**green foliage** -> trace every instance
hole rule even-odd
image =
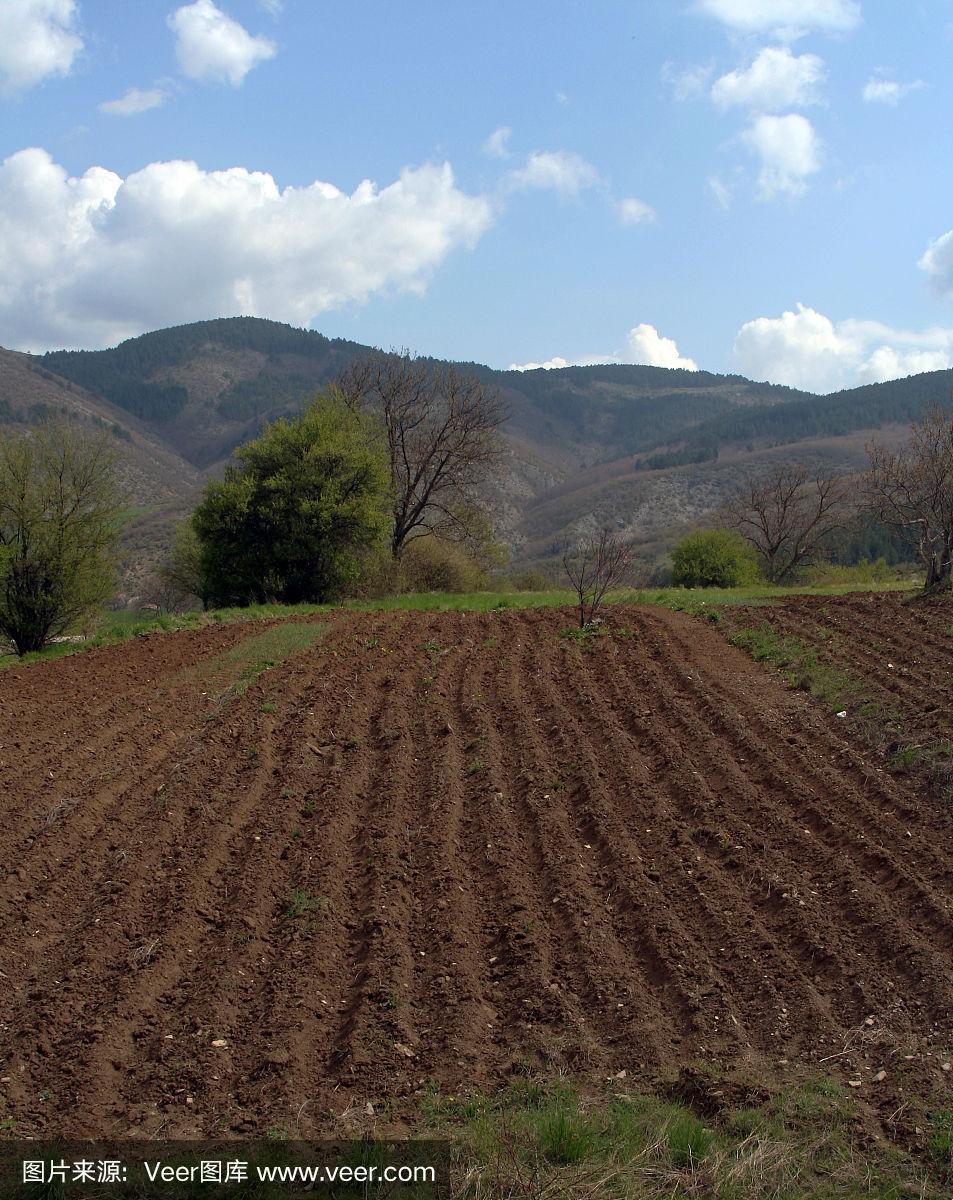
[[[158,574],[168,610],[173,611],[191,597],[199,598],[204,609],[208,607],[209,594],[206,588],[202,567],[202,548],[193,521],[189,518],[178,523],[174,529],[171,544],[165,558],[158,568]]]
[[[257,439],[240,448],[222,480],[210,482],[192,520],[200,542],[204,593],[214,605],[236,605],[277,600],[287,603],[326,602],[337,596],[358,573],[360,552],[381,542],[387,530],[386,508],[388,471],[376,423],[333,397],[318,397],[298,419],[276,421]]]
[[[716,587],[725,588],[738,587],[755,582],[759,576],[755,552],[740,534],[724,529],[697,530],[681,539],[673,550],[673,585],[683,587]]]
[[[66,424],[45,426],[31,434],[0,439],[0,631],[12,641],[19,655],[41,650],[51,639],[74,627],[108,596],[112,584],[122,502],[115,474],[115,456],[105,437]]]

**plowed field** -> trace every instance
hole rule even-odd
[[[0,674],[0,918],[0,1098],[20,1133],[188,1134],[318,1128],[350,1106],[411,1104],[426,1086],[487,1087],[512,1073],[560,1067],[580,1076],[664,1071],[691,1061],[805,1061],[860,1073],[903,1051],[932,1066],[938,1087],[953,1027],[953,812],[892,775],[821,708],[726,642],[718,630],[684,615],[635,607],[613,610],[602,632],[584,642],[564,635],[573,618],[564,610],[333,615],[316,643],[238,687],[228,664],[261,626],[229,626],[148,638]]]

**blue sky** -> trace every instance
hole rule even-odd
[[[953,160],[949,152],[953,2],[939,0],[903,6],[887,0],[470,0],[190,0],[2,0],[0,33],[0,344],[21,348],[106,345],[150,328],[241,311],[315,327],[328,335],[494,365],[618,360],[735,371],[821,391],[953,364]]]

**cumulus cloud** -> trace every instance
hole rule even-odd
[[[98,105],[99,111],[107,114],[125,117],[136,115],[162,105],[167,98],[167,93],[160,88],[143,90],[133,86],[122,96],[116,99],[103,102]]]
[[[490,134],[483,145],[483,151],[492,157],[503,158],[509,156],[508,143],[513,131],[509,126],[500,126]]]
[[[523,167],[509,173],[507,183],[510,188],[518,190],[531,189],[553,190],[565,196],[577,196],[581,190],[598,184],[601,180],[596,169],[581,156],[573,152],[560,150],[556,151],[532,152]]]
[[[796,312],[787,311],[777,318],[760,317],[743,325],[735,339],[734,354],[743,375],[821,393],[953,366],[953,329],[934,328],[919,333],[894,329],[879,322],[850,319],[836,323],[812,308],[799,304]]]
[[[917,265],[929,275],[936,290],[942,294],[953,294],[953,230],[950,230],[931,242]]]
[[[654,222],[656,218],[656,213],[652,206],[636,197],[627,197],[616,201],[616,210],[622,223],[626,225],[636,225]]]
[[[717,19],[734,31],[755,34],[775,34],[784,38],[794,38],[813,31],[832,33],[846,32],[856,27],[861,21],[861,6],[858,0],[698,0],[699,10]]]
[[[630,330],[627,340],[627,362],[670,368],[679,368],[694,371],[699,368],[693,359],[681,356],[675,340],[660,335],[656,328],[649,324],[641,324]]]
[[[877,103],[892,107],[896,107],[907,95],[926,86],[922,79],[904,83],[896,81],[881,75],[875,75],[870,78],[865,85],[862,92],[862,98],[867,103]]]
[[[744,142],[759,158],[758,197],[767,200],[779,195],[798,196],[806,190],[806,179],[820,169],[820,142],[809,120],[800,114],[788,114],[783,116],[761,115],[742,136]]]
[[[723,109],[739,106],[763,112],[771,112],[794,107],[801,107],[818,103],[820,87],[825,78],[826,72],[823,60],[815,54],[794,55],[787,47],[766,47],[760,51],[747,69],[729,72],[716,80],[711,89],[711,98],[717,106]]]
[[[628,332],[625,349],[602,355],[593,355],[570,360],[557,355],[543,362],[511,363],[508,369],[520,371],[540,369],[557,369],[569,366],[584,366],[606,364],[648,365],[667,368],[680,368],[694,371],[699,369],[693,359],[681,356],[674,340],[660,335],[655,327],[649,324],[640,324]]]
[[[10,94],[30,88],[51,76],[68,74],[84,43],[76,30],[78,10],[75,0],[3,0],[0,4],[0,92]]]
[[[248,72],[261,62],[273,57],[276,52],[275,44],[263,36],[252,36],[243,26],[223,12],[210,0],[195,0],[190,4],[184,5],[167,17],[168,24],[176,36],[176,57],[184,76],[201,81],[227,83],[235,87],[240,86]]]
[[[511,363],[508,369],[522,372],[541,369],[545,370],[560,369],[572,365],[580,365],[577,363],[571,363],[566,359],[559,356],[556,356],[543,362],[529,362],[521,364]]]
[[[329,308],[400,290],[423,293],[433,271],[457,247],[474,245],[493,220],[489,200],[459,190],[449,164],[405,168],[396,181],[383,188],[365,180],[350,196],[326,181],[281,189],[270,174],[239,168],[206,172],[192,162],[155,162],[125,178],[96,165],[75,179],[44,150],[31,147],[0,163],[0,320],[6,345],[26,349],[103,346],[152,328],[217,316],[261,315],[302,325]]]

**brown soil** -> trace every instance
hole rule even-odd
[[[727,609],[722,614],[728,630],[769,626],[784,639],[791,639],[814,654],[822,667],[829,666],[841,675],[846,685],[839,694],[851,728],[884,755],[889,765],[898,767],[898,755],[909,754],[908,770],[925,778],[948,802],[953,796],[953,603],[949,594],[926,599],[894,594],[860,594],[831,598],[809,596],[793,597],[766,607]]]
[[[451,1089],[491,1086],[515,1072],[562,1068],[580,1077],[671,1072],[688,1063],[813,1064],[828,1073],[860,1077],[873,1102],[894,1103],[903,1062],[942,1088],[953,1017],[953,812],[891,775],[810,700],[727,644],[716,630],[685,616],[640,608],[616,611],[588,646],[566,636],[567,611],[336,615],[320,643],[260,677],[242,695],[218,694],[208,664],[249,631],[240,625],[151,638],[0,674],[0,920],[0,1116],[14,1118],[18,1132],[163,1136],[323,1129],[348,1110],[401,1116],[435,1083]]]

